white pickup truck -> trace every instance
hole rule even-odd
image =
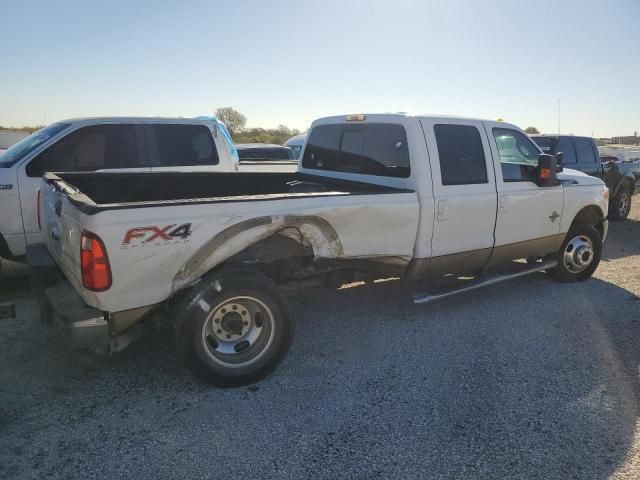
[[[164,309],[175,328],[177,348],[191,372],[213,385],[238,385],[256,381],[271,372],[284,357],[292,340],[294,324],[283,293],[318,284],[339,285],[357,279],[365,280],[396,276],[408,281],[436,281],[445,274],[469,274],[476,278],[441,294],[415,293],[414,301],[424,302],[545,269],[551,278],[566,282],[586,280],[597,267],[607,229],[608,190],[601,180],[576,171],[560,172],[554,156],[546,155],[516,126],[498,122],[447,117],[371,114],[324,118],[314,122],[304,148],[298,173],[201,173],[45,174],[41,188],[40,222],[45,244],[31,246],[26,254],[33,271],[44,319],[59,318],[68,326],[73,347],[117,352],[138,335],[150,313]]]
[[[225,126],[214,117],[201,117],[196,119],[176,118],[98,117],[65,120],[48,126],[23,139],[4,152],[0,152],[0,257],[14,259],[24,256],[26,245],[41,241],[36,209],[37,195],[43,173],[47,171],[129,171],[133,172],[152,171],[197,171],[230,172],[238,171],[237,153]]]

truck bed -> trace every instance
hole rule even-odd
[[[209,202],[270,200],[301,197],[393,193],[412,192],[409,190],[354,181],[349,181],[298,173],[266,173],[156,172],[136,173],[49,173],[45,175],[45,181],[66,192],[75,206],[85,213],[92,214],[103,210],[125,208],[134,204],[162,205]]]

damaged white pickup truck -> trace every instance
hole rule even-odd
[[[566,282],[588,279],[598,265],[607,228],[608,191],[602,181],[576,171],[560,171],[554,156],[546,155],[518,128],[507,123],[446,117],[420,117],[396,114],[372,114],[325,118],[313,122],[297,173],[92,173],[46,174],[42,181],[39,219],[45,243],[29,247],[28,255],[44,319],[60,318],[71,333],[72,346],[106,352],[122,350],[141,331],[143,321],[162,309],[175,328],[177,348],[189,369],[203,381],[216,385],[239,385],[256,381],[271,372],[285,356],[293,338],[294,322],[286,303],[286,288],[397,276],[406,281],[433,280],[448,274],[470,274],[476,277],[461,288],[436,295],[416,293],[413,299],[419,303],[542,270],[554,279]]]

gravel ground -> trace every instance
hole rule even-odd
[[[554,284],[542,274],[446,300],[430,306],[413,306],[408,291],[396,282],[334,292],[319,290],[295,300],[298,327],[293,349],[277,372],[254,388],[214,389],[199,383],[178,363],[168,331],[157,332],[121,353],[106,359],[68,350],[59,335],[40,324],[35,301],[27,296],[18,301],[18,319],[0,324],[0,478],[404,478],[441,478],[640,479],[639,375],[640,347],[640,200],[637,196],[630,221],[612,224],[603,262],[592,280],[576,285]],[[27,283],[19,266],[6,265],[12,276],[1,285],[3,293],[21,291]]]

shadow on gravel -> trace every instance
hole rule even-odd
[[[622,258],[634,255],[640,255],[640,220],[629,218],[626,220],[613,222],[612,220],[609,224],[609,233],[606,241],[604,245],[603,259],[608,260]],[[640,202],[640,197],[636,201]]]
[[[185,478],[204,472],[233,470],[236,476],[279,478],[577,478],[605,479],[628,463],[638,413],[640,349],[640,302],[630,300],[628,291],[597,279],[575,285],[553,284],[542,274],[425,306],[412,306],[409,291],[398,282],[337,291],[315,290],[293,300],[298,326],[292,351],[279,369],[252,393],[245,388],[222,390],[202,385],[183,368],[174,352],[171,330],[162,328],[120,354],[105,359],[67,351],[63,342],[30,317],[0,337],[0,405],[0,477],[24,475],[85,476],[99,469],[106,477],[126,473],[142,476],[179,475]]]
[[[6,260],[0,259],[0,298],[10,298],[23,297],[29,295],[31,287],[28,269],[25,265]]]

